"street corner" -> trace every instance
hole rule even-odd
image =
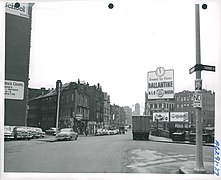
[[[132,149],[127,151],[127,163],[126,172],[139,173],[149,173],[170,174],[179,174],[179,168],[187,165],[189,161],[194,163],[194,155],[192,154],[177,154],[173,153],[165,154],[155,151],[153,151],[145,149]]]
[[[182,174],[214,174],[214,163],[212,162],[204,162],[204,166],[205,172],[203,171],[199,172],[201,171],[197,171],[193,170],[195,169],[195,166],[196,162],[194,161],[189,161],[187,162],[182,166],[179,168],[179,173]]]

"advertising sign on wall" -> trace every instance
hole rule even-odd
[[[29,18],[28,7],[29,9],[29,4],[27,3],[18,3],[21,5],[17,8],[15,7],[15,3],[11,2],[6,2],[5,7],[5,12],[11,14],[27,18]]]
[[[173,122],[188,122],[188,112],[170,112],[170,121]]]
[[[174,98],[174,70],[166,70],[162,67],[158,67],[155,71],[148,72],[147,79],[147,85],[148,99],[169,99]]]
[[[9,99],[22,100],[24,99],[24,82],[19,81],[15,81],[5,80],[5,99]]]
[[[158,119],[158,122],[163,121],[169,121],[169,112],[156,112],[158,113],[153,113],[153,121],[157,121]]]

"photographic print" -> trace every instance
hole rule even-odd
[[[70,174],[85,175],[91,174],[115,176],[119,174],[145,177],[151,175],[176,175],[180,174],[205,175],[214,178],[220,174],[220,142],[216,131],[217,123],[220,94],[218,77],[220,65],[219,59],[220,55],[220,9],[218,1],[199,2],[191,1],[179,3],[174,1],[103,1],[99,0],[91,1],[23,1],[19,2],[9,1],[4,3],[4,27],[5,31],[4,68],[4,108],[3,175],[9,175],[13,173],[38,173],[42,176],[56,173],[60,177]]]

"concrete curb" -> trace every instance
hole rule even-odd
[[[182,142],[176,141],[165,141],[161,140],[163,141],[157,140],[149,140],[155,142],[169,143],[183,144],[196,145],[195,143],[188,142],[184,142],[180,141]],[[203,144],[203,146],[215,147],[214,146],[214,144]]]

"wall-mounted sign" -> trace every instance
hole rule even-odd
[[[15,3],[11,2],[6,2],[5,7],[5,12],[11,14],[27,18],[29,18],[28,7],[29,9],[29,4],[27,3],[18,3],[21,5],[17,8],[15,7]]]
[[[188,112],[170,112],[170,121],[173,122],[188,122]]]
[[[147,87],[148,99],[169,99],[174,98],[174,70],[166,70],[162,67],[158,67],[155,71],[148,72],[147,77]]]
[[[202,108],[202,94],[196,93],[193,95],[193,107],[198,108]]]
[[[157,121],[158,119],[158,122],[163,121],[169,121],[169,112],[156,112],[158,113],[153,113],[153,121]]]
[[[24,98],[24,82],[19,81],[15,81],[5,80],[5,99],[23,100]]]

